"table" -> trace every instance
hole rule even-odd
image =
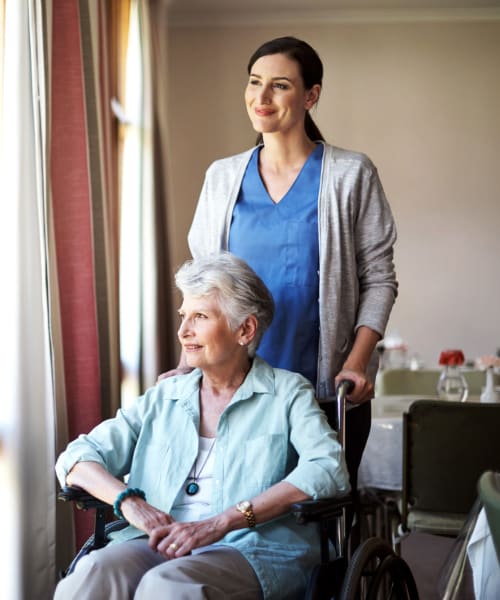
[[[402,415],[416,399],[436,399],[435,397],[418,395],[391,395],[389,396],[379,396],[372,401],[372,421],[370,433],[360,466],[358,474],[358,487],[363,488],[373,488],[392,491],[401,491],[402,487]]]
[[[391,491],[402,491],[402,416],[414,401],[423,399],[438,400],[437,396],[411,395],[388,395],[376,397],[372,402],[372,420],[371,429],[358,473],[358,488],[372,488]],[[479,396],[470,396],[467,401],[478,402]]]

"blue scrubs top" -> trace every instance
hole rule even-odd
[[[245,260],[262,279],[272,293],[275,303],[275,315],[271,325],[264,335],[257,353],[274,367],[300,372],[316,386],[319,334],[319,254],[318,231],[318,199],[323,151],[323,144],[318,144],[307,160],[298,176],[284,197],[276,204],[271,199],[261,179],[258,168],[259,148],[253,153],[246,170],[232,217],[229,239],[229,251]]]

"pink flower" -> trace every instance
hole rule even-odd
[[[490,367],[499,368],[500,366],[500,358],[492,355],[484,355],[477,359],[476,363],[478,367],[482,369],[486,369]]]

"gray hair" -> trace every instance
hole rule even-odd
[[[179,269],[175,275],[175,282],[178,289],[183,293],[201,297],[214,294],[217,298],[232,330],[236,330],[250,315],[254,315],[258,323],[256,335],[248,347],[249,356],[254,356],[263,334],[272,321],[274,314],[274,302],[271,294],[266,286],[260,278],[245,261],[228,252],[223,252],[205,257],[187,261]]]

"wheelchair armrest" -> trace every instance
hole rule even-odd
[[[329,520],[338,517],[342,514],[343,509],[352,504],[352,498],[350,494],[342,497],[305,501],[293,504],[291,511],[298,523],[303,524],[310,522],[315,522]]]
[[[117,520],[110,520],[110,513],[111,505],[96,498],[81,488],[74,486],[64,486],[58,493],[58,500],[66,502],[75,502],[77,508],[81,510],[95,510],[94,523],[94,533],[87,541],[75,558],[66,572],[66,574],[72,572],[75,564],[80,557],[92,550],[104,547],[109,541],[108,535],[113,531],[117,531],[128,525],[127,521],[123,519]]]
[[[110,505],[94,497],[81,488],[73,486],[65,486],[58,492],[58,500],[69,502],[75,502],[77,507],[82,510],[95,509],[102,509],[109,508]]]

